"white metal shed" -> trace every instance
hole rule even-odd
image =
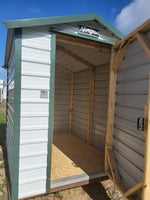
[[[147,167],[148,159],[146,159],[144,172],[144,154],[145,138],[137,128],[137,118],[142,117],[138,121],[139,129],[143,129],[143,121],[145,120],[144,134],[148,136],[147,127],[146,123],[147,119],[146,114],[149,109],[149,105],[144,116],[144,105],[147,104],[148,94],[148,86],[150,61],[143,49],[143,37],[139,31],[147,32],[144,35],[144,41],[149,38],[149,21],[141,27],[123,39],[123,35],[99,16],[95,14],[87,15],[21,20],[5,22],[5,25],[8,30],[5,61],[4,67],[8,69],[7,124],[7,148],[10,178],[9,182],[10,194],[10,198],[13,200],[26,198],[81,185],[87,184],[91,181],[98,181],[104,178],[108,175],[121,190],[126,199],[131,199],[131,197],[141,191],[142,186],[145,187],[147,179],[142,182],[144,173],[144,178],[147,171]],[[136,39],[137,38],[141,42],[142,46]]]

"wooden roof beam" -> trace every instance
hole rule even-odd
[[[79,63],[88,68],[92,68],[93,64],[90,63],[77,55],[66,49],[61,46],[57,46],[56,49],[56,50],[65,55],[69,57]]]
[[[60,42],[73,45],[77,46],[82,47],[88,48],[95,49],[103,51],[107,51],[111,49],[112,45],[100,43],[94,41],[88,40],[83,39],[75,37],[62,34],[58,33],[56,35],[56,39],[59,43]]]
[[[141,32],[138,32],[134,35],[136,35],[136,37],[140,43],[147,55],[150,57],[150,40],[145,33]]]
[[[55,65],[55,66],[60,69],[69,73],[73,74],[73,72],[62,66],[58,64]]]

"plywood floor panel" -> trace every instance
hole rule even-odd
[[[91,145],[88,145],[85,141],[78,137],[72,134],[66,133],[62,133],[58,134],[54,134],[53,138],[52,153],[52,163],[51,176],[51,180],[54,180],[71,176],[80,175],[85,173],[89,174],[88,173],[100,171],[104,170],[104,152],[103,152],[96,148]]]

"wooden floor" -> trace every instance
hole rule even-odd
[[[100,171],[104,170],[104,153],[102,152],[98,149],[90,145],[88,145],[85,141],[74,135],[73,134],[65,133],[55,134],[55,132],[53,137],[52,154],[52,165],[51,176],[51,180],[54,180],[67,177],[72,176],[91,173]]]

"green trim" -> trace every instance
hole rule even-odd
[[[102,43],[113,45],[115,44],[115,42],[107,41],[108,40],[103,40],[95,38],[89,37],[90,36],[81,35],[67,31],[63,31],[55,29],[50,29],[55,32],[64,34],[73,36],[81,38],[90,40]]]
[[[119,30],[114,27],[101,17],[98,15],[96,15],[96,20],[102,24],[106,27],[108,28],[106,29],[108,29],[117,36],[121,39],[122,39],[126,36],[124,34],[119,31]]]
[[[14,98],[14,122],[13,135],[14,133],[13,142],[13,158],[12,175],[12,200],[17,200],[18,198],[18,191],[19,173],[19,154],[20,128],[20,108],[21,90],[21,54],[22,36],[22,29],[18,28],[20,29],[15,29],[15,75],[14,79],[15,83]]]
[[[27,19],[21,20],[9,21],[5,21],[4,23],[6,28],[9,29],[15,28],[28,27],[34,26],[49,25],[67,23],[77,22],[86,21],[96,20],[97,21],[108,29],[114,34],[118,37],[122,39],[124,36],[123,34],[107,22],[101,17],[97,14],[87,14],[83,15],[74,15],[70,16],[52,17],[45,18]]]
[[[51,167],[51,162],[52,148],[53,130],[53,122],[54,104],[54,93],[55,75],[55,64],[56,46],[56,35],[55,33],[51,33],[51,56],[50,75],[50,83],[49,100],[49,117],[48,140],[48,146],[47,163],[47,172],[46,189],[46,193],[49,194],[50,192],[50,185]]]
[[[82,21],[95,20],[95,15],[97,14],[88,14],[86,15],[75,15],[69,16],[53,17],[43,18],[27,19],[22,20],[6,21],[4,23],[6,28],[8,29],[12,28],[27,27],[32,26],[49,25],[65,23],[79,22]]]

